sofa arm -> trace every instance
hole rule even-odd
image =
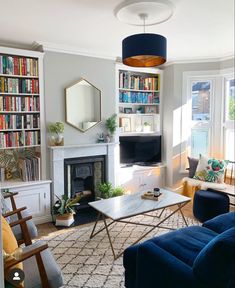
[[[187,288],[197,288],[201,287],[197,282],[192,272],[192,268],[174,256],[150,241],[146,241],[142,246],[141,244],[138,250],[137,263],[137,282],[136,288],[170,288],[174,287]]]

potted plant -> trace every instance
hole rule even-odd
[[[106,122],[105,124],[109,134],[110,138],[112,139],[116,130],[117,126],[117,120],[116,122],[117,116],[117,114],[113,114],[112,116],[107,119],[106,118]]]
[[[124,189],[121,187],[119,187],[113,188],[111,183],[109,182],[106,182],[99,184],[98,188],[100,192],[100,197],[103,199],[105,199],[113,197],[120,196],[124,194]]]
[[[62,122],[54,122],[56,123],[51,123],[48,125],[48,129],[51,134],[51,145],[54,146],[63,146],[64,144],[64,139],[63,135],[64,129],[64,123]]]
[[[74,215],[75,213],[75,207],[80,204],[78,203],[82,197],[82,193],[81,193],[78,195],[73,199],[68,198],[66,195],[62,195],[60,199],[56,194],[56,196],[58,199],[55,203],[53,207],[53,215],[55,215],[55,221],[56,219],[55,225],[58,226],[70,226],[74,221],[73,213]]]
[[[148,122],[144,122],[143,127],[143,132],[150,132],[151,130],[151,124]]]

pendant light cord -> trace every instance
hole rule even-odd
[[[143,20],[143,28],[145,34],[146,30],[145,32],[146,28],[146,20],[148,16],[146,13],[143,13],[139,14],[140,19]]]

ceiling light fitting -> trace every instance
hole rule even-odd
[[[131,35],[125,38],[122,42],[122,58],[125,65],[136,67],[153,67],[158,66],[166,62],[167,56],[167,39],[162,35],[151,33],[145,33],[145,28],[148,26],[164,22],[172,16],[173,12],[173,4],[167,0],[131,0],[121,3],[115,10],[115,15],[119,20],[132,25],[138,26],[143,25],[144,33]]]

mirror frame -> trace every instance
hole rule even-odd
[[[84,78],[80,78],[79,80],[74,82],[69,86],[65,88],[65,122],[69,125],[78,130],[84,133],[93,128],[102,122],[101,117],[102,116],[101,111],[101,90],[99,89],[91,83]],[[89,128],[85,130],[82,129],[72,124],[68,121],[68,117],[67,100],[68,95],[67,94],[67,90],[71,88],[75,85],[83,81],[84,81],[85,81],[100,92],[98,97],[100,98],[100,105],[99,109],[100,121],[97,121],[97,123]]]

